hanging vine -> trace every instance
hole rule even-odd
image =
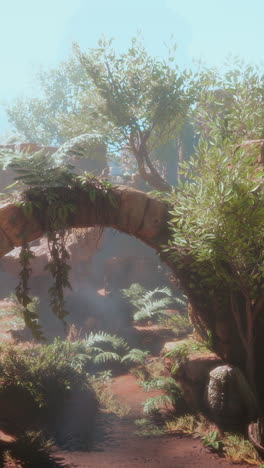
[[[29,294],[29,289],[28,285],[30,276],[32,271],[30,264],[31,260],[35,257],[34,253],[30,249],[28,243],[24,243],[21,249],[19,257],[19,262],[22,268],[19,274],[19,281],[18,285],[15,290],[18,301],[23,307],[22,311],[23,317],[25,323],[30,329],[34,337],[38,340],[45,340],[39,322],[39,318],[37,312],[36,314],[35,305],[31,298]]]
[[[71,269],[69,263],[70,256],[66,248],[67,232],[70,216],[75,212],[74,198],[80,191],[87,195],[90,202],[94,204],[99,196],[102,201],[107,198],[113,206],[117,203],[110,190],[112,186],[109,182],[99,180],[89,173],[84,173],[80,176],[71,173],[67,167],[57,167],[50,169],[49,164],[45,165],[45,155],[37,154],[34,164],[33,159],[19,160],[12,164],[12,168],[19,174],[17,178],[19,182],[27,186],[27,190],[22,194],[22,200],[18,203],[29,221],[33,214],[38,218],[47,234],[48,247],[50,254],[50,260],[45,268],[51,275],[54,281],[49,289],[50,303],[53,312],[64,324],[66,330],[68,325],[65,319],[68,313],[65,307],[64,288],[71,288],[69,275]],[[16,290],[17,299],[24,308],[23,314],[26,325],[31,329],[34,336],[38,339],[44,339],[32,299],[29,294],[29,280],[31,271],[30,262],[34,256],[26,241],[21,249],[20,257],[21,271],[19,275],[20,280]],[[105,210],[102,202],[101,209]]]
[[[47,237],[48,247],[50,254],[50,260],[44,269],[49,271],[54,281],[53,285],[49,288],[50,304],[53,312],[59,319],[63,321],[65,328],[68,326],[64,319],[68,313],[65,308],[64,291],[65,288],[72,288],[69,279],[69,273],[71,268],[68,262],[70,257],[66,247],[67,231],[67,220],[70,213],[74,211],[74,206],[70,203],[66,201],[62,202],[54,191],[50,191],[48,195],[47,224]]]

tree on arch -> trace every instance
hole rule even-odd
[[[186,128],[190,134],[189,111],[194,99],[196,88],[191,72],[180,71],[176,64],[175,49],[169,52],[168,61],[150,56],[145,48],[140,42],[133,39],[127,53],[117,54],[112,47],[112,42],[101,39],[96,47],[83,54],[75,44],[74,55],[61,64],[60,68],[45,72],[40,72],[37,78],[42,92],[41,97],[26,100],[20,99],[6,109],[10,123],[29,141],[45,145],[59,144],[84,134],[89,135],[91,139],[106,145],[110,157],[118,158],[123,164],[138,172],[151,188],[163,191],[170,191],[171,187],[164,172],[164,163],[167,152],[160,149],[165,145],[170,146],[169,158],[183,159],[186,136]]]

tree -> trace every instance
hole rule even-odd
[[[80,104],[80,98],[82,90],[82,85],[89,89],[89,83],[82,67],[74,56],[70,56],[67,60],[61,63],[58,68],[51,69],[50,71],[40,71],[35,78],[39,88],[39,97],[18,98],[14,103],[6,108],[8,119],[15,131],[19,133],[25,142],[31,142],[43,145],[59,145],[72,137],[63,133],[63,129],[58,124],[58,120],[62,114],[65,116],[76,112]]]
[[[122,156],[128,160],[133,158],[140,175],[150,186],[162,191],[170,191],[171,187],[166,181],[152,159],[154,150],[178,136],[183,124],[187,119],[189,109],[193,99],[194,91],[191,74],[185,71],[180,73],[175,63],[175,57],[171,56],[168,61],[161,61],[148,55],[146,49],[134,39],[131,46],[126,54],[117,55],[109,42],[101,40],[97,49],[93,49],[86,53],[82,53],[76,45],[76,54],[93,85],[97,93],[95,104],[91,107],[94,131],[98,132],[108,146],[110,152],[114,154],[122,152]],[[66,119],[71,128],[75,121],[74,117]]]
[[[194,86],[191,73],[184,71],[180,72],[176,66],[174,52],[171,53],[167,61],[162,61],[149,55],[143,45],[133,40],[127,53],[117,55],[113,49],[110,41],[100,40],[97,48],[84,53],[75,45],[75,56],[61,64],[60,68],[47,73],[40,73],[38,77],[44,97],[27,100],[21,99],[7,109],[9,120],[19,133],[23,134],[26,140],[43,144],[60,143],[83,134],[88,134],[107,146],[109,156],[121,159],[124,165],[131,165],[151,187],[165,191],[171,191],[171,185],[165,180],[164,165],[164,156],[156,160],[161,155],[158,149],[176,139],[182,141],[181,130],[188,119],[188,113],[194,97]],[[178,142],[171,152],[180,153]]]
[[[226,65],[221,71],[217,70],[204,69],[200,75],[199,94],[197,98],[193,116],[193,122],[199,134],[208,140],[213,139],[218,141],[218,145],[226,140],[235,145],[247,140],[260,139],[264,138],[264,79],[263,70],[258,67],[243,63],[240,59],[234,59],[234,63]]]
[[[264,332],[262,323],[264,310],[264,210],[263,169],[254,164],[256,153],[248,154],[245,148],[236,150],[227,144],[221,148],[214,146],[210,147],[206,141],[200,141],[197,155],[198,159],[189,166],[191,182],[186,182],[177,195],[172,213],[172,237],[167,251],[171,253],[171,258],[175,267],[181,271],[181,275],[188,276],[187,290],[189,299],[193,306],[193,318],[205,339],[209,329],[213,347],[222,357],[242,367],[251,385],[255,386],[255,368],[257,356],[260,351],[257,336],[260,330]],[[232,349],[227,349],[232,341]]]
[[[253,388],[260,369],[259,356],[263,351],[260,337],[264,332],[262,323],[264,310],[264,252],[263,248],[264,230],[263,160],[264,112],[264,88],[263,75],[254,67],[237,63],[235,69],[230,69],[221,75],[207,70],[201,77],[201,89],[194,112],[194,124],[199,133],[199,139],[194,158],[181,165],[186,181],[178,191],[172,213],[172,238],[168,250],[171,254],[174,264],[188,280],[187,286],[188,296],[193,306],[193,319],[205,339],[209,329],[214,348],[224,359],[241,366]],[[247,138],[255,141],[243,143]]]

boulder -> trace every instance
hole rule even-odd
[[[224,365],[217,367],[210,372],[210,378],[208,386],[206,390],[205,397],[206,405],[209,410],[211,416],[214,421],[229,428],[239,426],[244,423],[253,419],[257,416],[258,410],[255,397],[250,387],[241,371],[237,367],[229,365]]]

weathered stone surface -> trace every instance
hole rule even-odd
[[[255,403],[255,398],[245,378],[239,369],[233,366],[227,365],[222,366],[218,366],[210,372],[210,378],[206,393],[206,404],[214,420],[220,423],[228,425],[239,425],[257,414],[257,407]]]
[[[5,232],[2,231],[0,227],[0,257],[4,255],[8,252],[13,248],[13,245],[11,241],[5,233]]]
[[[26,216],[21,208],[17,207],[15,204],[5,203],[0,206],[0,228],[2,233],[9,239],[10,245],[15,246],[13,247],[19,246],[23,243],[23,239],[26,239],[28,241],[34,240],[42,236],[43,232],[42,228],[37,220],[32,216]]]
[[[186,379],[194,383],[204,382],[209,379],[209,372],[217,365],[222,362],[220,358],[213,353],[207,352],[209,353],[204,353],[198,352],[200,353],[194,353],[189,355],[187,361],[182,366],[179,371],[178,376],[182,375]]]
[[[131,188],[125,187],[118,187],[120,194],[120,210],[118,220],[118,224],[121,229],[128,233],[148,238],[154,238],[160,233],[160,229],[164,224],[166,209],[162,203],[143,192]]]

